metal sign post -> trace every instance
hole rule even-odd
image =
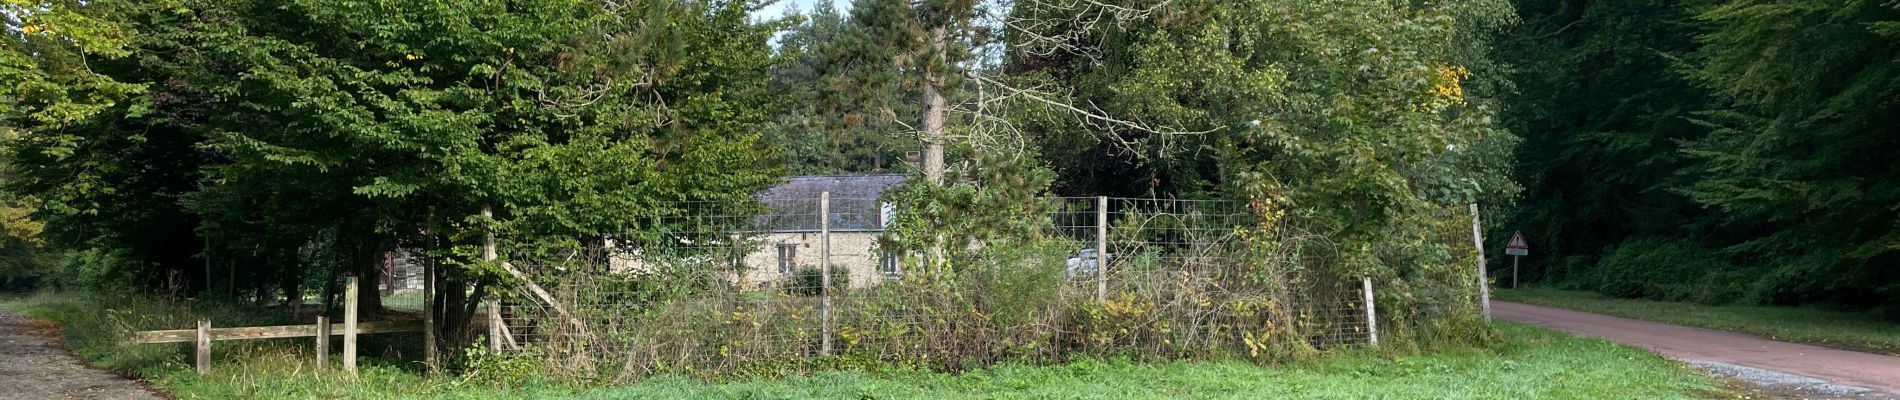
[[[1519,269],[1518,267],[1521,256],[1529,255],[1529,247],[1522,235],[1520,231],[1515,231],[1512,236],[1506,247],[1506,254],[1513,256],[1513,260],[1512,289],[1518,288],[1519,278]]]

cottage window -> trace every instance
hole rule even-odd
[[[898,259],[895,254],[888,252],[883,252],[880,256],[880,262],[879,267],[881,272],[886,275],[894,277],[900,274]]]
[[[783,275],[788,275],[793,273],[795,260],[796,244],[787,244],[781,243],[777,247],[778,272]]]

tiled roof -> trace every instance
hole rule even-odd
[[[782,182],[760,193],[758,199],[768,207],[766,213],[758,217],[758,226],[761,230],[775,232],[803,232],[820,230],[819,214],[821,193],[830,192],[830,228],[835,231],[869,231],[882,230],[886,217],[881,198],[885,192],[906,182],[909,176],[901,174],[868,174],[864,175],[822,175],[785,177]]]

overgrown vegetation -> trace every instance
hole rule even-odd
[[[708,380],[679,375],[656,376],[631,385],[607,388],[574,387],[546,379],[545,365],[530,357],[500,357],[471,350],[469,375],[426,376],[394,358],[367,360],[361,376],[353,380],[337,374],[313,372],[307,343],[298,340],[219,342],[213,374],[199,378],[182,359],[188,354],[181,346],[111,347],[114,322],[95,309],[137,311],[184,321],[205,313],[227,321],[258,310],[185,309],[176,304],[154,306],[121,299],[82,297],[66,294],[0,301],[0,307],[54,320],[66,328],[65,336],[88,359],[132,372],[178,398],[239,398],[284,399],[323,398],[460,399],[557,397],[564,398],[991,398],[1002,396],[1106,398],[1224,398],[1269,396],[1311,398],[1421,397],[1444,398],[1700,398],[1722,393],[1716,381],[1644,351],[1517,324],[1500,325],[1501,341],[1478,346],[1451,346],[1433,354],[1354,352],[1267,367],[1240,361],[1142,363],[1120,358],[1081,358],[1059,365],[1006,364],[954,374],[882,369],[821,372],[809,376]]]
[[[1518,88],[1503,116],[1526,140],[1518,155],[1517,179],[1529,190],[1505,226],[1523,230],[1537,250],[1524,264],[1525,281],[1628,297],[1738,304],[1837,304],[1892,318],[1900,317],[1900,275],[1894,203],[1900,200],[1900,165],[1885,160],[1900,147],[1892,129],[1900,119],[1900,3],[1876,1],[1778,0],[1622,1],[1514,0],[1525,22],[1500,38]],[[1511,230],[1495,229],[1487,237],[1504,239]]]
[[[342,275],[378,282],[391,251],[405,250],[433,269],[438,297],[424,300],[437,315],[444,347],[456,348],[474,338],[468,324],[475,304],[514,282],[501,262],[482,260],[484,235],[501,236],[499,254],[510,259],[600,247],[606,237],[650,239],[652,219],[666,216],[671,203],[689,201],[742,207],[778,174],[759,138],[773,24],[747,21],[756,2],[638,2],[494,1],[429,4],[411,2],[193,1],[163,3],[111,1],[4,2],[4,77],[24,84],[0,88],[5,146],[6,207],[33,206],[31,219],[8,219],[9,245],[38,240],[29,223],[45,222],[45,243],[83,258],[76,283],[95,288],[233,302],[298,304],[312,297],[334,313]],[[380,292],[368,289],[360,299],[368,313],[382,312]],[[112,277],[114,286],[90,285],[93,277]]]
[[[1305,285],[1372,277],[1388,310],[1393,345],[1470,336],[1471,253],[1463,236],[1465,203],[1504,204],[1515,189],[1503,170],[1513,136],[1499,127],[1490,105],[1504,81],[1483,38],[1515,21],[1504,0],[1312,3],[1271,1],[1090,3],[862,0],[848,13],[752,21],[761,1],[585,1],[505,0],[443,3],[281,0],[148,2],[100,1],[5,2],[4,74],[27,84],[3,89],[7,206],[33,213],[3,231],[31,245],[41,221],[49,248],[78,255],[76,284],[198,300],[298,306],[313,297],[334,315],[339,276],[375,282],[394,250],[433,268],[437,296],[421,300],[439,320],[441,345],[454,349],[475,341],[475,304],[496,297],[547,303],[515,291],[522,283],[589,273],[606,258],[675,244],[724,242],[722,227],[685,222],[689,211],[742,218],[760,211],[752,196],[785,171],[879,171],[899,140],[922,150],[919,180],[899,194],[901,233],[882,239],[880,250],[900,252],[917,274],[878,301],[973,314],[930,323],[977,333],[889,345],[964,346],[937,359],[888,361],[957,370],[1012,359],[1062,359],[1061,347],[1138,343],[1144,357],[1204,356],[1238,345],[1258,361],[1298,353],[1308,332],[1289,325]],[[1057,274],[1051,240],[1026,222],[1050,193],[1228,200],[1246,204],[1254,222],[1224,227],[1260,253],[1213,271],[1221,280],[1128,280],[1107,300],[1012,285]],[[660,255],[683,261],[613,288],[615,307],[677,317],[698,327],[668,334],[688,336],[739,328],[724,308],[690,306],[695,299],[774,296],[722,279],[748,267],[689,253]],[[861,337],[903,337],[869,315]],[[622,371],[672,371],[683,362],[643,362]],[[360,300],[371,314],[385,310],[376,290]],[[779,30],[791,31],[783,48],[766,43]],[[1035,276],[985,275],[1016,266]],[[550,346],[549,358],[587,349]],[[1021,311],[989,303],[1006,300],[1029,306]],[[1019,341],[1005,331],[1037,328]],[[1083,335],[1051,336],[1081,326]]]
[[[900,278],[852,288],[836,277],[828,295],[819,297],[816,269],[800,271],[782,292],[747,290],[745,282],[706,285],[689,275],[655,274],[611,275],[576,273],[543,282],[557,306],[522,305],[511,328],[536,340],[526,347],[559,374],[579,381],[624,383],[659,374],[680,373],[711,377],[771,377],[836,368],[888,368],[923,371],[963,371],[1003,363],[1057,363],[1081,357],[1128,357],[1141,360],[1242,359],[1263,363],[1310,359],[1324,351],[1357,348],[1369,340],[1358,280],[1342,280],[1321,268],[1325,259],[1293,256],[1305,242],[1284,235],[1248,242],[1232,236],[1237,228],[1265,236],[1264,226],[1232,226],[1225,223],[1254,219],[1212,214],[1129,214],[1129,218],[1172,227],[1147,231],[1133,221],[1111,231],[1115,250],[1143,254],[1117,263],[1105,284],[1072,268],[1069,256],[1082,244],[1047,233],[1047,215],[1034,215],[1061,202],[1027,198],[1029,215],[996,214],[996,220],[958,221],[966,229],[913,225],[935,220],[912,215],[900,217],[887,242],[903,243],[894,237],[934,235],[909,254],[928,254],[935,245],[940,262],[913,263]],[[1420,280],[1419,287],[1460,288],[1410,300],[1432,306],[1421,312],[1388,314],[1388,348],[1487,342],[1492,332],[1477,324],[1474,285]],[[669,260],[646,258],[638,261],[661,270],[687,263],[730,264],[717,259]],[[1476,282],[1468,273],[1442,277],[1466,283]],[[1170,241],[1147,241],[1144,234],[1166,235]],[[565,270],[586,271],[596,268],[568,265]],[[1408,332],[1442,333],[1434,339]],[[693,287],[682,292],[653,289]]]
[[[1868,318],[1862,313],[1849,309],[1819,305],[1800,306],[1712,305],[1679,302],[1636,300],[1610,297],[1591,292],[1561,290],[1545,288],[1494,291],[1498,299],[1587,311],[1624,317],[1754,334],[1774,339],[1882,354],[1900,356],[1900,324]]]

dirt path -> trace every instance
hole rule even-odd
[[[107,371],[88,368],[62,346],[58,339],[51,337],[52,328],[4,310],[0,310],[0,399],[163,399],[134,382]]]
[[[1746,334],[1666,324],[1549,307],[1493,301],[1494,318],[1526,323],[1649,349],[1669,358],[1711,369],[1718,373],[1771,385],[1802,385],[1822,388],[1824,395],[1845,395],[1868,398],[1889,398],[1877,393],[1826,393],[1825,390],[1841,390],[1842,386],[1872,389],[1889,395],[1900,394],[1900,357],[1894,357],[1776,341]]]

